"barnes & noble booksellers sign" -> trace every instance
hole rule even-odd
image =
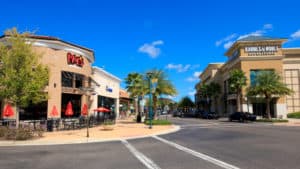
[[[246,46],[244,52],[245,50],[245,53],[249,56],[254,56],[271,55],[275,55],[275,54],[278,50],[279,47],[277,46]]]

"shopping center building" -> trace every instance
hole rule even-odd
[[[265,116],[266,105],[263,96],[250,97],[246,97],[246,88],[253,84],[258,73],[263,70],[267,70],[274,71],[280,75],[283,81],[288,87],[294,91],[293,95],[283,97],[273,96],[270,109],[273,117],[282,118],[286,118],[287,113],[300,111],[300,48],[282,48],[283,43],[287,41],[287,39],[281,38],[274,38],[258,36],[250,36],[236,41],[225,54],[229,59],[224,63],[210,63],[199,77],[201,79],[200,84],[209,84],[213,82],[218,83],[221,87],[221,92],[217,100],[212,100],[212,102],[217,102],[217,104],[213,103],[210,109],[223,115],[227,115],[236,111],[236,94],[229,91],[228,82],[229,76],[229,72],[234,69],[242,70],[245,74],[247,78],[247,85],[243,88],[242,93],[243,97],[241,99],[242,106],[242,111],[247,112],[245,111],[261,116]],[[198,91],[195,95],[195,101],[199,108],[205,101]],[[213,105],[219,105],[216,107]]]
[[[89,114],[93,113],[93,109],[100,105],[94,103],[100,97],[109,97],[113,98],[112,104],[118,106],[119,87],[118,87],[120,79],[115,78],[106,78],[108,73],[92,67],[95,59],[94,52],[93,50],[71,43],[59,39],[54,37],[44,36],[36,36],[34,35],[26,37],[26,41],[30,42],[34,51],[42,56],[40,62],[48,67],[49,71],[49,82],[45,90],[48,94],[48,100],[39,104],[21,108],[19,116],[20,120],[28,120],[39,119],[37,120],[52,118],[65,118],[65,111],[69,102],[71,102],[73,111],[74,114],[70,117],[80,117],[84,105],[87,105]],[[4,35],[0,37],[0,42],[5,42],[5,38],[10,38]],[[52,113],[55,108],[59,114],[53,115]],[[101,77],[103,75],[105,80],[105,84],[103,84]],[[3,108],[5,103],[2,103],[2,110]],[[93,79],[94,74],[96,79]],[[103,104],[107,104],[105,101]]]
[[[116,113],[116,116],[119,116],[119,105],[120,105],[119,101],[120,93],[120,84],[121,80],[117,77],[106,71],[102,68],[97,67],[93,67],[93,73],[92,77],[97,84],[97,86],[95,89],[95,93],[92,97],[92,109],[95,109],[99,107],[104,107]]]

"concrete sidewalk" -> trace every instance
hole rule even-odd
[[[129,139],[147,137],[156,135],[165,134],[178,131],[181,127],[172,125],[166,126],[154,126],[151,130],[145,124],[141,123],[136,123],[131,119],[127,119],[125,120],[118,120],[114,126],[113,130],[103,130],[103,126],[99,126],[91,128],[89,128],[89,138],[86,137],[87,133],[87,129],[86,128],[78,130],[59,131],[53,132],[46,132],[42,138],[36,138],[31,140],[23,141],[0,141],[0,146],[13,146],[36,145],[46,145],[67,144],[86,143],[97,142],[114,141],[124,139]]]
[[[296,126],[300,127],[300,119],[298,119],[288,118],[287,120],[289,121],[286,123],[274,123],[274,125],[287,126]]]

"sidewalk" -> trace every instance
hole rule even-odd
[[[274,123],[274,125],[287,126],[296,126],[300,127],[300,119],[297,119],[290,118],[286,119],[290,122],[285,123]]]
[[[0,141],[0,146],[8,146],[29,145],[47,145],[66,144],[85,143],[98,142],[113,141],[123,139],[129,139],[146,137],[156,135],[169,133],[178,131],[179,127],[174,125],[168,126],[153,126],[152,130],[142,123],[136,123],[131,119],[127,119],[125,120],[118,120],[113,130],[103,130],[103,126],[92,127],[94,128],[89,128],[89,138],[86,137],[87,133],[87,129],[86,128],[78,130],[74,130],[51,132],[45,132],[43,137],[25,141]]]

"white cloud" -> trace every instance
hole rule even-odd
[[[271,24],[265,24],[263,27],[263,29],[273,29],[273,25]]]
[[[294,39],[300,39],[300,30],[297,31],[292,34],[291,33],[291,38]]]
[[[166,68],[166,69],[173,70],[177,70],[175,71],[182,73],[180,72],[185,72],[189,70],[191,67],[191,65],[189,64],[185,65],[179,64],[173,64],[171,63],[167,65]]]
[[[158,40],[151,43],[152,44],[147,43],[143,44],[138,50],[139,52],[148,54],[151,58],[156,58],[160,55],[161,51],[161,49],[156,46],[161,45],[162,45],[165,43],[161,40]]]
[[[220,46],[221,44],[226,43],[226,42],[231,40],[237,37],[238,36],[236,33],[232,34],[220,40],[216,41],[215,45],[216,43],[216,46]]]
[[[194,72],[192,77],[190,77],[186,78],[186,81],[191,82],[199,81],[200,80],[199,77],[202,72],[201,71],[197,72],[198,71]]]
[[[273,25],[271,24],[264,24],[262,28],[252,32],[240,35],[236,33],[230,35],[220,40],[216,41],[215,45],[218,46],[224,45],[222,46],[226,49],[229,49],[235,41],[241,39],[251,36],[262,36],[264,35],[273,29]]]
[[[235,41],[228,41],[228,42],[224,44],[224,48],[226,49],[229,49],[231,47],[234,42]]]
[[[194,96],[196,94],[196,90],[194,90],[189,92],[188,93],[189,96]]]

